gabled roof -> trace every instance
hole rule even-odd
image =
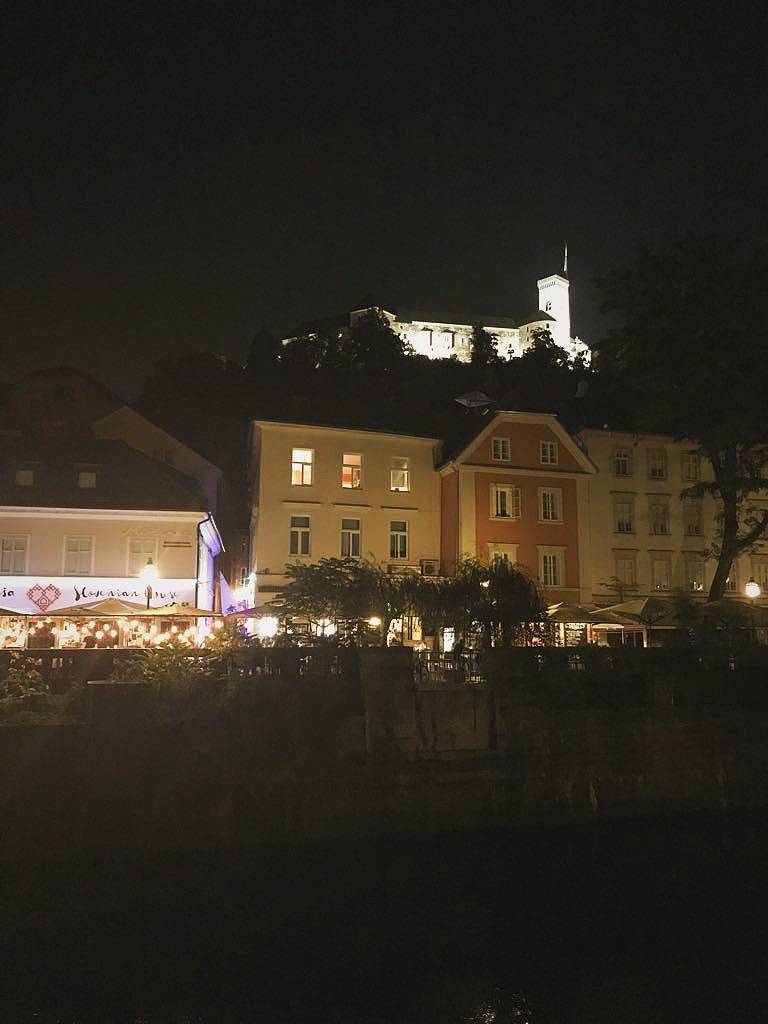
[[[468,452],[495,430],[500,422],[525,423],[544,423],[553,431],[566,449],[586,473],[593,474],[598,472],[597,467],[563,426],[555,415],[550,413],[523,412],[503,410],[498,410],[495,414],[484,417],[479,423],[479,429],[455,451],[442,462],[438,469],[444,468],[452,463],[459,465],[468,461]]]
[[[99,440],[88,438],[54,442],[40,438],[14,437],[0,439],[0,506],[21,506],[179,511],[207,511],[194,479],[165,464],[152,459],[121,441]],[[31,487],[15,484],[15,469],[33,468],[35,481]],[[78,470],[97,470],[96,487],[78,487]]]

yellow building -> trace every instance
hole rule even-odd
[[[287,562],[316,562],[325,557],[359,557],[375,561],[393,571],[415,570],[435,575],[439,570],[440,526],[439,477],[435,469],[440,442],[430,438],[373,431],[258,420],[252,424],[249,447],[250,454],[252,569],[256,577],[256,604],[266,604],[285,582],[284,569]]]

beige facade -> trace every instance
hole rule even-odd
[[[0,606],[9,610],[36,613],[41,610],[55,612],[56,608],[102,597],[120,596],[133,601],[144,601],[144,585],[138,574],[150,557],[160,572],[154,586],[153,606],[177,602],[212,608],[214,595],[213,558],[216,548],[215,527],[198,512],[47,508],[0,506]],[[35,605],[35,586],[54,599],[43,608]]]
[[[587,429],[581,435],[590,457],[600,472],[589,480],[588,519],[590,538],[593,600],[602,603],[617,599],[617,585],[624,585],[629,596],[642,596],[678,590],[705,597],[716,569],[716,559],[710,552],[716,537],[717,504],[710,495],[697,499],[683,498],[682,492],[700,480],[712,480],[709,462],[697,454],[694,442],[667,437]],[[742,555],[733,566],[727,593],[744,597],[744,585],[752,576],[759,581],[764,593],[768,591],[768,544],[762,542],[754,553]]]
[[[438,444],[434,439],[379,432],[255,420],[250,438],[252,503],[252,570],[256,573],[257,603],[267,602],[285,581],[282,571],[286,563],[296,561],[315,562],[324,557],[359,557],[373,560],[397,572],[407,568],[435,572],[439,563],[440,533],[439,477],[435,469]]]

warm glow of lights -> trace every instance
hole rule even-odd
[[[140,571],[139,578],[145,583],[149,584],[157,580],[159,575],[159,570],[150,557]]]
[[[220,619],[216,619],[213,623],[213,628],[218,629],[219,629],[223,628],[224,622]]]
[[[101,640],[104,636],[104,632],[100,629],[96,631],[95,635],[96,639]]]
[[[484,588],[488,588],[490,585],[490,581],[488,580],[483,580],[480,585]]]
[[[381,626],[382,622],[381,618],[377,616],[371,616],[367,621],[370,626],[377,628]]]
[[[745,587],[745,593],[748,598],[753,600],[761,596],[761,587],[754,578],[750,578]]]
[[[271,616],[264,616],[257,621],[256,628],[256,632],[259,637],[264,639],[268,639],[273,637],[277,634],[279,625],[277,617]]]
[[[175,634],[178,633],[178,628],[176,625],[172,625],[174,626],[171,626],[171,633]]]

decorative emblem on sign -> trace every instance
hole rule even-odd
[[[27,596],[42,612],[46,612],[51,605],[61,597],[61,591],[54,585],[50,584],[44,587],[39,584],[36,584],[27,590]]]

